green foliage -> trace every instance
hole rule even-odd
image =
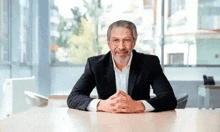
[[[56,44],[60,47],[68,48],[66,47],[68,46],[67,43],[68,35],[65,33],[69,32],[70,29],[67,29],[67,21],[61,16],[59,17],[60,21],[60,22],[58,26],[57,30],[59,33],[59,37],[57,39]]]
[[[87,21],[85,18],[81,18],[81,22],[83,26],[83,34],[79,35],[79,36],[74,34],[70,36],[68,43],[69,44],[69,48],[70,62],[77,64],[84,64],[89,56],[92,56],[96,54],[94,46],[95,40],[94,36],[95,30],[94,25],[96,25],[92,22]]]
[[[76,35],[79,35],[83,33],[83,26],[81,20],[81,18],[85,18],[85,13],[83,16],[79,9],[79,7],[75,7],[71,9],[71,11],[73,15],[72,23],[71,30],[72,28],[72,33]]]
[[[89,0],[83,0],[84,4],[84,6],[87,10],[86,15],[87,16],[95,22],[98,22],[99,18],[103,13],[105,11],[101,8],[101,4],[100,2],[99,4],[100,0],[90,0],[90,2],[87,1]]]
[[[98,6],[98,0],[90,0],[88,3],[88,0],[83,0],[84,4],[84,7],[88,10],[84,13],[81,12],[79,7],[73,7],[71,10],[73,17],[71,20],[65,20],[62,16],[60,19],[60,23],[58,27],[58,31],[60,35],[60,36],[57,40],[57,45],[61,47],[68,48],[68,52],[70,57],[70,62],[74,63],[75,64],[84,64],[86,61],[88,57],[95,55],[99,52],[99,54],[101,49],[99,45],[98,34],[98,21],[99,17],[103,12],[103,10],[99,7]]]

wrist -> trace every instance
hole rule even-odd
[[[97,111],[104,111],[104,104],[103,106],[104,101],[102,100],[101,99],[97,105]]]
[[[136,107],[138,111],[140,111],[144,112],[145,111],[145,107],[143,103],[140,101],[136,101],[137,103],[137,107]]]

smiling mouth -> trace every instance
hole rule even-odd
[[[116,53],[119,54],[127,54],[125,53]]]
[[[115,52],[118,54],[127,54],[127,52]]]

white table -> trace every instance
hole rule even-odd
[[[212,85],[200,85],[198,88],[198,106],[200,109],[204,106],[207,109],[211,108],[213,109],[217,107],[213,105],[211,105],[211,102],[210,104],[211,101],[211,96],[213,99],[214,97],[216,101],[217,99],[220,100],[220,91],[220,86]],[[215,95],[217,94],[215,93],[219,93],[217,96],[213,96]]]
[[[151,112],[131,114],[118,114],[99,112],[88,112],[65,108],[53,107],[45,107],[41,108],[37,107],[34,107],[29,110],[21,113],[15,114],[3,120],[0,120],[0,132],[220,132],[220,110],[202,110],[195,108],[179,109],[171,111],[161,112],[155,113]]]

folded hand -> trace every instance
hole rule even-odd
[[[105,100],[101,100],[98,105],[97,107],[98,111],[102,111],[114,113],[131,113],[144,112],[145,108],[142,102],[140,101],[136,101],[132,99],[129,95],[122,91],[117,91],[116,93],[107,99]]]

